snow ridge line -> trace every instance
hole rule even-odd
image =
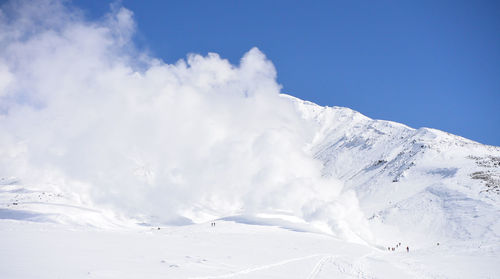
[[[310,255],[302,257],[294,258],[266,265],[259,266],[242,270],[240,271],[230,273],[221,275],[208,276],[200,277],[191,277],[188,279],[210,279],[225,278],[229,278],[238,275],[245,274],[253,272],[267,269],[283,265],[294,262],[308,259],[316,257],[324,256],[324,254],[312,254],[314,255]]]

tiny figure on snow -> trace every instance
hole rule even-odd
[[[408,253],[409,251],[409,247],[407,245],[406,249]]]

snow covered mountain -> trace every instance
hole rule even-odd
[[[281,95],[282,99],[292,104],[314,133],[306,149],[316,159],[322,161],[322,176],[340,179],[344,184],[343,192],[355,191],[370,232],[356,231],[357,227],[349,222],[350,229],[364,241],[363,245],[348,243],[340,235],[327,237],[314,226],[289,212],[257,212],[253,215],[237,216],[218,216],[217,231],[204,223],[185,226],[168,226],[153,224],[137,224],[138,221],[92,204],[78,193],[64,192],[59,186],[25,184],[17,178],[2,177],[0,183],[0,236],[12,240],[1,255],[2,261],[16,263],[2,269],[0,273],[10,278],[69,276],[73,278],[133,278],[146,273],[151,277],[184,278],[322,278],[357,276],[361,278],[492,278],[496,268],[493,263],[500,252],[500,191],[500,148],[481,144],[437,130],[427,128],[415,129],[394,122],[371,119],[351,109],[338,107],[324,107],[286,95]],[[70,256],[64,269],[56,263],[61,258],[51,253],[54,263],[40,262],[54,246],[58,253],[65,253],[64,247],[70,247],[71,253],[93,255],[94,259]],[[17,264],[19,260],[12,262],[13,257],[21,257],[21,253],[31,254],[26,258],[40,269],[48,269],[45,273],[32,272]],[[268,246],[275,247],[269,256],[257,258],[241,250],[250,250],[265,254]],[[140,262],[140,266],[115,263],[109,264],[108,258]],[[66,245],[60,247],[55,243],[54,234]],[[411,247],[413,253],[403,254],[406,246]],[[395,247],[397,252],[388,252],[386,247]],[[92,251],[101,251],[99,247],[106,247],[99,256]],[[291,273],[288,265],[294,265],[297,269]],[[308,245],[294,244],[291,251],[289,243],[306,243]],[[151,253],[144,260],[141,253]],[[155,235],[145,238],[144,233]],[[32,245],[23,246],[26,240]],[[169,243],[162,246],[157,243]]]
[[[481,144],[437,130],[428,128],[414,129],[398,123],[371,119],[351,109],[338,107],[324,107],[286,95],[281,95],[282,99],[292,103],[314,133],[307,148],[312,157],[322,162],[322,176],[340,179],[344,184],[343,192],[354,190],[365,218],[370,226],[369,234],[362,237],[367,242],[379,245],[399,237],[415,241],[415,245],[426,239],[425,244],[442,240],[496,242],[500,239],[499,203],[500,199],[500,148]],[[75,192],[62,192],[61,185],[23,185],[17,177],[2,177],[0,181],[2,188],[2,216],[7,219],[16,215],[13,209],[26,210],[33,213],[16,213],[28,219],[77,224],[90,224],[97,227],[110,225],[113,216],[120,213],[92,207],[93,202]],[[64,206],[65,210],[61,211],[46,205]],[[215,218],[229,217],[212,212]],[[354,234],[363,235],[354,228]],[[85,213],[74,215],[75,210]],[[102,218],[103,211],[107,217]]]
[[[354,189],[364,213],[373,224],[387,224],[398,228],[402,232],[418,236],[459,239],[498,239],[499,235],[498,205],[500,190],[500,148],[481,144],[434,129],[424,128],[416,130],[398,123],[371,119],[351,109],[338,107],[324,107],[286,95],[282,95],[283,99],[289,100],[314,129],[315,133],[309,147],[314,157],[323,163],[322,176],[338,178],[343,181],[348,189]],[[41,202],[45,199],[58,200],[62,194],[50,194],[18,190],[9,192],[9,196],[4,195],[4,206],[8,207]],[[4,177],[0,179],[4,189],[10,185],[16,185],[17,179]],[[75,198],[71,203],[78,203],[79,198]]]
[[[470,240],[498,243],[500,235],[499,203],[500,199],[500,148],[481,144],[467,139],[434,129],[426,128],[414,129],[395,122],[371,119],[351,109],[338,107],[322,107],[312,103],[284,95],[293,102],[311,124],[316,126],[316,132],[311,148],[315,158],[323,161],[323,175],[336,177],[343,180],[348,189],[354,189],[360,202],[361,207],[373,226],[384,224],[395,228],[398,234],[428,242],[432,239],[439,243],[439,239]],[[376,233],[378,238],[396,238],[394,234],[385,230]]]
[[[0,12],[0,253],[0,278],[401,278],[496,278],[499,273],[500,239],[500,148],[481,144],[433,129],[414,129],[398,123],[371,119],[347,108],[323,107],[282,94],[275,67],[258,48],[250,49],[236,66],[212,52],[205,56],[193,54],[172,64],[139,51],[132,38],[137,25],[131,11],[117,4],[100,20],[90,20],[66,1],[17,1]]]

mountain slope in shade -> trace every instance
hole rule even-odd
[[[370,223],[377,242],[395,240],[401,238],[411,239],[417,246],[447,240],[498,243],[500,236],[500,148],[481,144],[470,140],[434,129],[425,128],[415,129],[394,122],[371,119],[351,109],[338,107],[324,107],[286,95],[282,96],[294,103],[303,116],[316,126],[316,133],[310,148],[315,158],[323,162],[323,175],[337,177],[345,183],[347,189],[355,190],[363,210]]]

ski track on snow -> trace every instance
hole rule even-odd
[[[326,264],[331,264],[335,266],[340,274],[348,275],[354,278],[365,279],[376,279],[377,277],[364,271],[362,267],[353,263],[341,259],[335,256],[329,255],[331,256],[326,256],[321,259],[315,266],[307,279],[315,279],[320,273],[323,269]]]
[[[333,265],[338,269],[339,273],[349,275],[355,278],[368,279],[373,279],[378,278],[372,275],[367,273],[360,267],[354,264],[350,263],[346,261],[339,260],[335,260],[336,256],[331,255],[319,254],[315,254],[306,256],[295,258],[290,259],[266,265],[259,266],[242,270],[235,272],[219,275],[196,277],[191,277],[188,279],[207,279],[230,278],[236,276],[250,273],[288,264],[293,262],[305,260],[316,257],[322,257],[316,264],[313,268],[307,279],[315,279],[322,271],[324,266],[329,263]]]
[[[324,257],[320,259],[311,272],[307,279],[315,279],[317,276],[321,271],[326,262],[327,262],[332,259],[333,259],[333,256],[324,256]]]
[[[246,269],[239,271],[221,275],[208,276],[198,277],[191,277],[188,279],[207,279],[228,278],[233,277],[239,275],[245,274],[257,271],[268,269],[279,266],[287,264],[298,261],[300,261],[316,257],[324,256],[324,254],[312,254],[314,255],[310,255],[302,257],[294,258],[274,263],[255,267]],[[323,257],[314,268],[313,271],[318,268],[318,269],[322,268],[317,266],[323,261],[327,261],[328,257]],[[307,278],[313,278],[315,277],[310,277],[311,275]]]
[[[362,268],[355,264],[351,263],[347,261],[339,262],[341,261],[332,261],[331,263],[337,267],[338,271],[342,274],[346,274],[351,276],[355,278],[364,279],[376,279],[377,277],[373,275],[366,273]]]

